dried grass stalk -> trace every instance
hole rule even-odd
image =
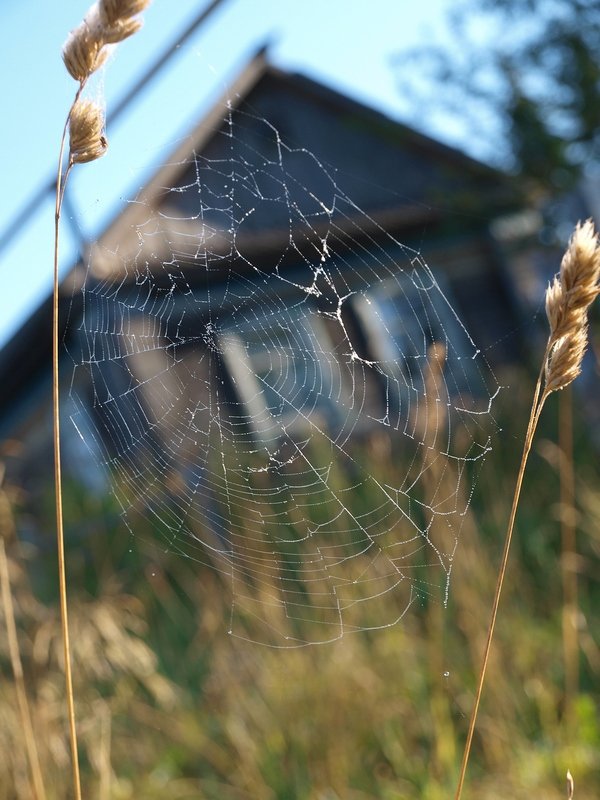
[[[8,556],[6,550],[5,540],[15,538],[15,529],[9,500],[4,489],[0,487],[0,590],[7,632],[7,638],[21,725],[31,777],[31,793],[35,800],[46,800],[46,794],[34,732],[20,652],[12,595]]]
[[[600,292],[600,248],[598,238],[590,219],[577,225],[561,262],[560,271],[548,288],[546,295],[546,313],[551,327],[539,377],[535,390],[507,528],[482,663],[465,745],[455,800],[460,800],[464,781],[495,628],[501,593],[506,572],[516,516],[524,474],[535,431],[545,402],[551,393],[565,388],[580,374],[582,361],[587,345],[587,314],[591,304]]]
[[[573,800],[574,796],[574,781],[569,769],[567,770],[567,774],[566,778],[567,782],[567,800]]]
[[[81,793],[69,634],[62,497],[62,478],[60,444],[59,359],[59,284],[58,267],[60,220],[65,188],[70,171],[75,164],[95,160],[105,153],[108,144],[104,135],[104,114],[97,104],[80,99],[87,80],[105,62],[110,47],[135,33],[142,25],[137,16],[149,4],[149,0],[100,0],[99,5],[93,5],[82,23],[69,34],[62,53],[65,65],[70,75],[80,83],[65,124],[61,140],[56,188],[53,297],[53,402],[54,464],[59,587],[67,705],[75,800],[81,800]],[[67,132],[69,128],[69,156],[66,169],[63,176],[63,159]]]

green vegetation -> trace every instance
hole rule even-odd
[[[84,795],[104,800],[205,798],[209,800],[352,800],[410,798],[434,800],[453,796],[484,640],[504,529],[523,433],[515,421],[525,419],[531,391],[531,379],[515,374],[500,401],[499,421],[504,429],[482,473],[464,525],[454,568],[448,609],[433,599],[414,606],[397,626],[385,630],[348,634],[335,644],[283,650],[251,644],[226,634],[231,602],[226,580],[197,561],[149,545],[146,530],[132,537],[124,529],[112,501],[89,497],[72,485],[65,492],[74,678]],[[575,776],[577,798],[600,794],[600,623],[594,613],[599,604],[600,501],[597,459],[585,430],[575,430],[578,507],[579,685],[575,695],[565,694],[562,646],[561,554],[556,401],[551,399],[533,450],[474,746],[464,798],[564,798],[567,767]],[[12,587],[31,711],[48,798],[66,798],[71,784],[53,553],[23,542],[8,541]],[[9,657],[1,636],[0,799],[32,797]],[[382,597],[382,618],[388,618],[391,603],[402,609],[405,598],[388,593]],[[377,469],[393,472],[398,463],[382,463],[379,451]],[[254,621],[249,617],[240,621],[252,639]],[[27,498],[13,497],[17,517]]]
[[[415,50],[399,52],[395,60],[399,85],[418,128],[440,120],[442,127],[449,114],[463,131],[462,140],[470,140],[476,147],[478,157],[520,173],[524,189],[543,190],[544,194],[561,193],[577,184],[583,173],[598,165],[598,127],[597,110],[600,97],[600,69],[597,54],[600,25],[600,6],[592,0],[462,0],[449,6],[448,20],[452,33],[451,42],[444,44],[428,43]],[[422,111],[425,102],[430,112],[424,119]]]

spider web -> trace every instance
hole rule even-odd
[[[81,288],[83,311],[75,345],[69,350],[74,364],[70,394],[73,424],[109,477],[128,530],[192,561],[218,571],[228,585],[231,599],[230,633],[279,647],[333,641],[351,631],[397,624],[412,605],[433,598],[445,602],[461,526],[495,426],[490,411],[498,387],[441,285],[418,251],[403,245],[353,202],[337,184],[335,170],[305,149],[288,145],[267,118],[229,106],[208,145],[169,165],[173,185],[163,186],[158,201],[141,192],[113,243],[100,242],[91,253]]]

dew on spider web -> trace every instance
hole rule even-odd
[[[447,599],[454,554],[477,473],[489,449],[494,423],[490,411],[497,388],[480,353],[422,255],[388,234],[339,187],[334,170],[305,149],[287,145],[269,120],[238,109],[226,111],[222,127],[206,147],[169,166],[173,185],[161,188],[160,203],[142,193],[129,208],[131,218],[117,245],[100,242],[90,256],[82,290],[84,311],[76,346],[72,346],[74,424],[112,481],[125,526],[134,534],[222,575],[232,601],[228,633],[282,647],[333,641],[352,631],[393,626],[416,603]]]

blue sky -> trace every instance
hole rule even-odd
[[[72,176],[71,195],[74,214],[87,239],[93,240],[116,212],[136,191],[214,99],[222,93],[258,47],[270,40],[270,59],[283,68],[300,71],[398,119],[408,120],[408,109],[397,87],[391,57],[401,49],[449,37],[444,18],[450,0],[429,0],[427,4],[403,0],[225,0],[172,61],[152,87],[108,133],[109,153],[97,162],[79,167]],[[40,0],[5,1],[0,3],[0,21],[5,32],[2,53],[2,91],[4,110],[0,124],[0,165],[3,181],[0,223],[2,233],[22,204],[55,172],[60,132],[76,86],[62,65],[60,50],[69,30],[78,24],[89,6],[88,0],[49,4]],[[53,206],[50,196],[0,255],[0,347],[18,328],[51,289]],[[207,4],[205,0],[155,0],[146,13],[144,30],[119,46],[91,92],[103,97],[109,109],[168,42]],[[67,224],[63,224],[62,270],[72,265],[76,250]],[[453,136],[450,127],[437,135]]]

